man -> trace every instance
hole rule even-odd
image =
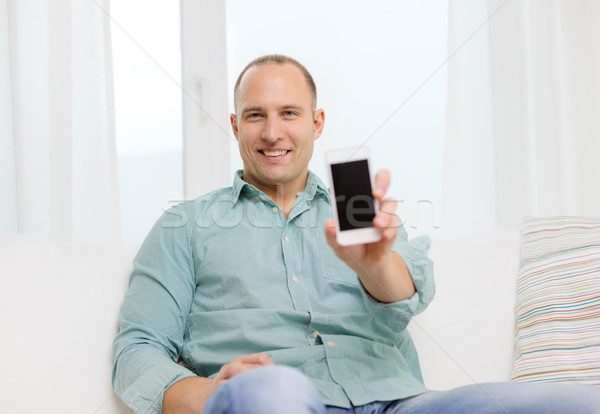
[[[592,412],[588,389],[555,387],[549,396],[547,387],[516,387],[511,384],[470,387],[444,393],[428,392],[424,387],[416,351],[405,327],[412,316],[425,308],[434,295],[432,265],[427,256],[428,238],[420,238],[409,242],[394,213],[394,202],[383,199],[390,182],[389,172],[377,173],[374,197],[384,201],[373,223],[383,232],[380,243],[343,247],[336,244],[328,191],[320,180],[307,169],[315,141],[322,134],[325,118],[324,111],[316,108],[316,89],[310,73],[295,60],[272,54],[251,62],[240,74],[234,92],[236,114],[231,114],[231,124],[245,167],[236,176],[232,187],[221,189],[171,209],[154,226],[137,255],[130,285],[119,319],[120,331],[115,339],[113,385],[118,395],[137,412],[192,413],[280,413],[371,412],[477,412],[541,412],[573,405],[574,395],[581,401],[578,413]],[[530,393],[543,394],[549,403],[535,411]]]

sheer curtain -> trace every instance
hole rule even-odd
[[[457,51],[449,63],[448,115],[444,173],[445,182],[443,230],[447,234],[462,234],[519,227],[521,218],[528,215],[598,215],[600,211],[600,165],[596,158],[600,151],[600,57],[600,30],[596,23],[600,17],[600,4],[593,0],[562,1],[556,0],[509,1],[490,0],[486,7],[473,7],[472,1],[450,0],[450,53]]]
[[[16,178],[15,173],[11,94],[9,54],[9,47],[7,5],[7,0],[0,0],[0,92],[0,137],[0,195],[2,202],[0,205],[0,231],[7,232],[16,232],[18,228],[17,222]]]
[[[10,62],[0,70],[1,80],[9,92],[2,97],[2,168],[7,170],[0,187],[3,201],[1,230],[79,240],[109,241],[120,240],[119,206],[115,144],[109,24],[107,14],[109,1],[33,0],[28,1],[2,0],[0,6],[6,25],[2,24],[2,62]]]

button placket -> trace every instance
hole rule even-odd
[[[307,293],[306,288],[302,282],[299,253],[293,239],[295,234],[295,225],[288,221],[285,225],[281,239],[281,245],[286,267],[286,276],[288,289],[295,309],[301,311],[305,311],[310,312],[310,305]]]

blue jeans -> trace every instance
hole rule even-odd
[[[430,391],[417,396],[395,401],[376,402],[348,409],[323,405],[319,393],[307,377],[292,368],[280,366],[270,366],[253,369],[233,377],[216,390],[205,406],[204,414],[360,414],[504,414],[600,414],[600,391],[599,387],[564,384],[512,383],[494,383],[470,385],[446,391]]]

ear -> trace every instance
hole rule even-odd
[[[238,137],[238,131],[237,120],[236,115],[232,113],[231,115],[230,113],[230,122],[233,133],[237,141]]]
[[[321,135],[323,130],[325,118],[324,110],[323,109],[319,109],[315,111],[314,116],[314,140],[317,140]]]

